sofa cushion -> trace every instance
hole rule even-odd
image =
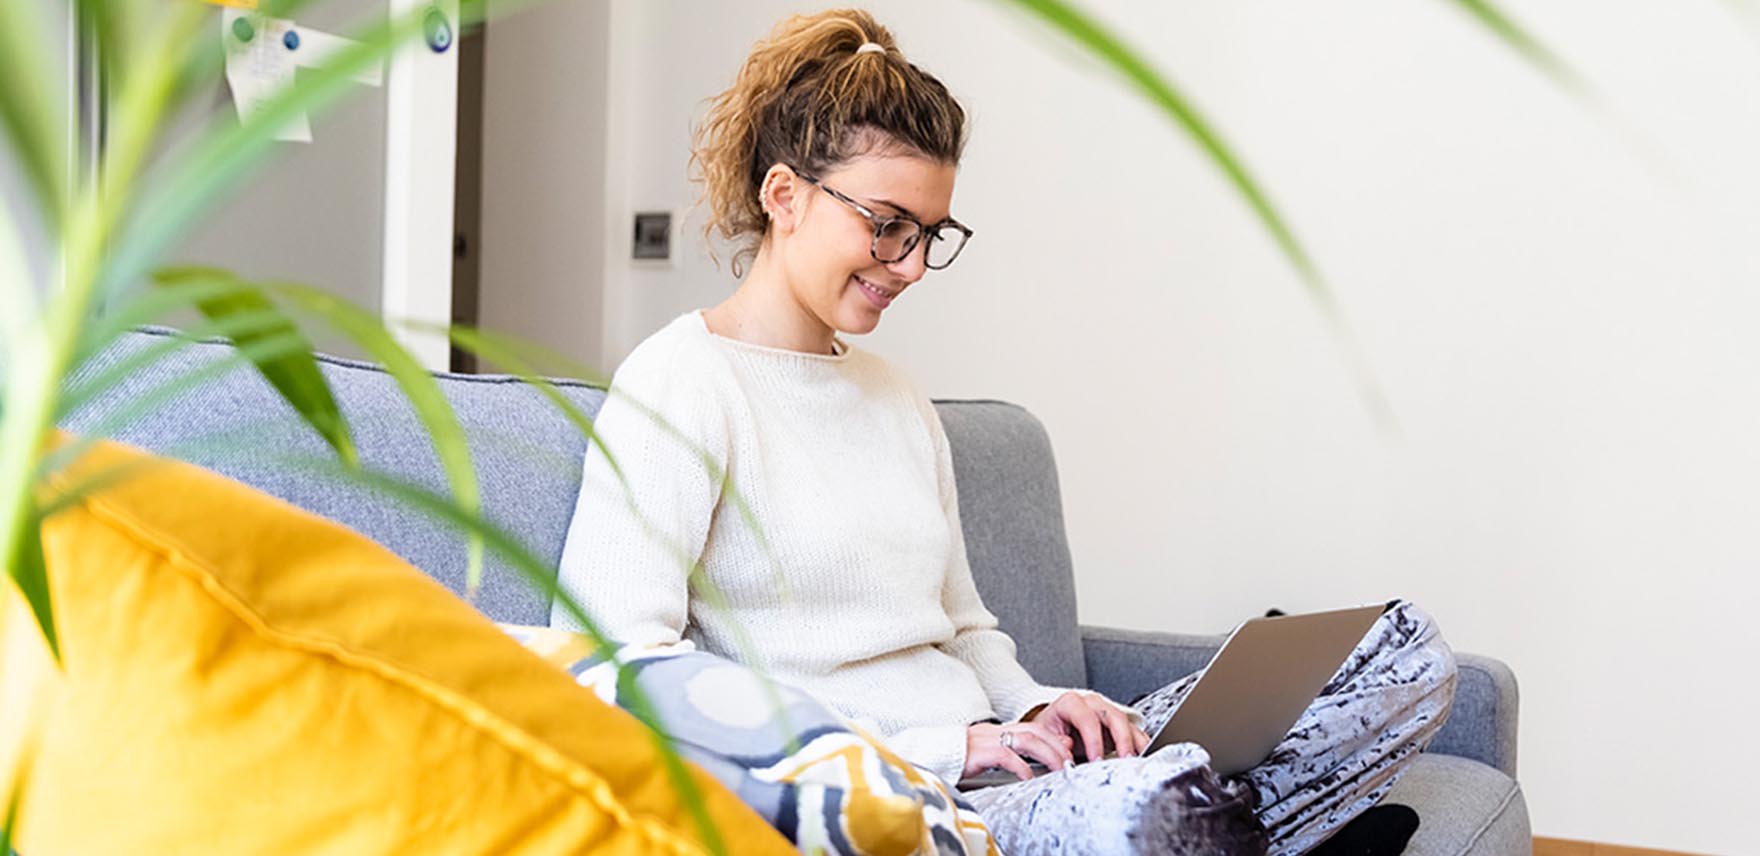
[[[1520,856],[1531,853],[1531,833],[1526,805],[1519,784],[1504,774],[1478,761],[1425,751],[1393,786],[1384,801],[1412,806],[1419,814],[1420,826],[1405,851],[1406,856]]]
[[[167,456],[194,462],[365,534],[456,592],[464,592],[467,560],[465,541],[456,531],[359,486],[315,478],[252,454],[255,448],[272,448],[280,455],[333,456],[332,452],[248,363],[238,361],[230,344],[202,341],[139,369],[62,422],[71,432],[102,434]],[[556,567],[578,490],[586,440],[540,390],[515,378],[442,374],[440,386],[464,427],[478,476],[485,515],[550,567]],[[447,481],[419,420],[391,376],[371,363],[323,356],[318,363],[351,427],[364,467],[447,494]],[[491,553],[475,605],[496,621],[539,625],[549,620],[550,600]],[[68,385],[75,387],[109,368],[173,341],[173,330],[148,329],[126,335],[75,370]],[[128,424],[105,425],[134,399],[167,382],[228,360],[237,365]],[[556,381],[562,394],[593,416],[605,393],[580,381]]]
[[[1018,405],[993,401],[937,401],[937,408],[950,443],[966,548],[976,584],[987,607],[998,616],[1000,628],[1016,641],[1019,661],[1040,684],[1080,688],[1088,685],[1078,620],[1071,559],[1062,514],[1060,488],[1049,439],[1040,421]]]
[[[805,852],[875,856],[937,853],[941,856],[998,856],[984,820],[933,773],[912,766],[841,716],[793,687],[769,681],[747,666],[684,646],[621,649],[619,655],[634,683],[649,699],[683,754],[719,780]],[[617,667],[583,636],[558,629],[503,625],[505,631],[597,693],[605,702],[629,707],[628,688],[619,684]]]
[[[101,444],[55,482],[56,490],[123,467],[133,475],[58,512],[43,526],[43,545],[65,660],[58,670],[13,585],[0,594],[0,791],[8,789],[27,744],[33,751],[17,839],[23,853],[243,853],[264,854],[704,852],[708,849],[645,727],[525,650],[470,607],[379,546],[333,523],[189,465],[156,460],[117,445]],[[723,840],[733,852],[791,853],[788,843],[711,777],[686,770]]]

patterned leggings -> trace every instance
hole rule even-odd
[[[1209,757],[1196,744],[1175,744],[1146,757],[1103,760],[1019,783],[964,793],[986,820],[1004,853],[1014,856],[1037,854],[1268,854],[1292,856],[1310,851],[1345,823],[1379,801],[1443,725],[1452,704],[1457,677],[1454,656],[1427,614],[1400,600],[1381,617],[1271,755],[1261,765],[1224,780],[1208,768]],[[1201,674],[1197,672],[1136,700],[1151,735],[1167,721]]]

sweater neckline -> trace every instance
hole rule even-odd
[[[846,361],[852,352],[851,345],[834,334],[833,343],[838,352],[834,354],[825,354],[768,346],[744,341],[721,335],[710,329],[701,308],[691,312],[701,330],[712,339],[729,346],[748,351],[776,356],[835,363]]]

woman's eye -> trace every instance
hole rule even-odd
[[[882,239],[902,242],[914,238],[918,230],[915,224],[908,221],[895,220],[889,222],[882,227],[881,234]]]

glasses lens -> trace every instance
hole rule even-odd
[[[877,232],[874,249],[874,254],[878,260],[887,263],[895,262],[905,257],[916,246],[921,232],[916,224],[906,220],[889,220],[881,224]]]
[[[926,257],[926,266],[937,269],[948,267],[961,251],[967,239],[967,235],[960,230],[947,225],[930,234]]]

